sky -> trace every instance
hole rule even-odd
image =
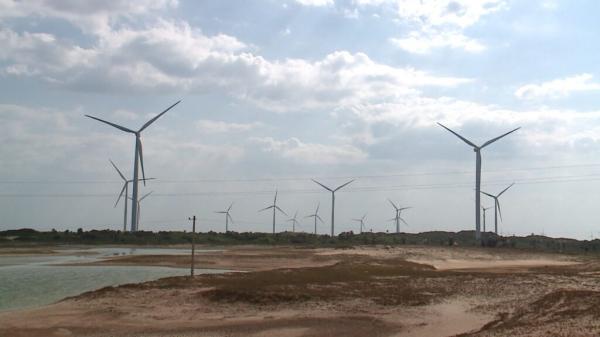
[[[319,233],[329,233],[331,196],[310,178],[332,187],[356,180],[336,194],[336,232],[359,229],[354,220],[366,214],[366,230],[394,232],[394,211],[386,199],[411,208],[403,213],[406,232],[474,230],[474,185],[475,153],[466,144],[436,124],[441,122],[479,145],[518,126],[522,129],[483,149],[482,190],[493,194],[516,182],[501,198],[502,221],[498,227],[502,234],[528,235],[532,233],[583,239],[600,236],[600,125],[600,67],[597,62],[600,3],[596,1],[428,0],[294,0],[202,1],[167,0],[111,1],[41,0],[0,0],[0,230],[28,227],[43,230],[123,228],[123,203],[114,204],[123,185],[109,158],[130,178],[133,172],[134,136],[83,116],[88,114],[136,129],[175,102],[183,100],[143,132],[145,175],[157,179],[140,188],[140,194],[154,192],[141,203],[140,230],[190,230],[188,217],[196,214],[200,231],[224,231],[224,216],[214,213],[232,205],[233,231],[271,231],[271,213],[257,211],[271,204],[277,188],[279,206],[290,216],[278,215],[278,230],[291,230],[289,219],[297,210],[301,231],[312,231],[312,220],[307,218],[320,203]],[[488,211],[487,226],[493,227],[493,211]],[[489,198],[483,197],[483,206],[494,206]]]

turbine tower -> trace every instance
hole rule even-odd
[[[260,210],[258,211],[261,212],[269,209],[273,209],[273,234],[275,234],[276,218],[276,212],[277,210],[287,216],[287,215],[282,209],[278,207],[276,203],[277,201],[277,190],[276,190],[274,199],[273,204],[267,207]]]
[[[491,208],[489,207],[487,207],[481,206],[481,208],[483,212],[483,232],[486,233],[486,211]]]
[[[297,219],[298,211],[296,211],[293,217],[287,220],[288,222],[292,222],[292,227],[293,225],[292,231],[294,234],[296,226],[299,223]]]
[[[229,222],[230,220],[232,224],[233,222],[233,220],[230,214],[230,211],[232,207],[233,203],[231,203],[229,207],[224,211],[216,211],[215,213],[221,214],[225,214],[225,231],[226,233],[230,230],[228,228]]]
[[[346,186],[355,180],[351,180],[341,185],[334,189],[332,189],[328,187],[313,179],[311,180],[316,183],[325,189],[331,192],[332,196],[332,203],[331,224],[331,236],[334,237],[334,229],[335,209],[335,192]]]
[[[472,146],[473,150],[476,154],[476,180],[475,203],[475,236],[476,240],[481,240],[480,215],[480,206],[481,208],[480,199],[481,173],[481,150],[487,146],[508,135],[520,129],[520,127],[514,129],[495,138],[491,139],[479,146],[476,145],[467,139],[458,134],[440,123],[436,123],[459,138],[467,144]]]
[[[395,210],[396,213],[395,218],[389,220],[394,220],[396,224],[396,233],[400,233],[400,221],[404,222],[407,226],[408,225],[405,220],[401,217],[401,212],[404,210],[412,208],[413,207],[402,207],[400,208],[395,205],[389,198],[388,200],[389,202]]]
[[[367,215],[366,213],[365,213],[362,218],[354,219],[352,220],[358,222],[360,223],[360,234],[362,234],[363,233],[364,221]]]
[[[139,181],[138,176],[139,166],[141,166],[143,179],[145,179],[145,175],[143,161],[143,155],[141,137],[141,132],[143,131],[169,110],[182,101],[180,100],[175,103],[162,112],[151,119],[142,126],[139,130],[135,131],[130,129],[86,114],[85,116],[109,125],[114,127],[122,131],[133,134],[135,135],[136,139],[134,154],[133,187],[132,204],[131,231],[137,231],[137,215],[138,185]]]
[[[125,232],[127,229],[127,222],[128,202],[129,196],[128,189],[129,183],[130,183],[134,180],[127,180],[120,170],[117,167],[112,160],[109,160],[112,165],[115,169],[124,182],[123,187],[115,204],[114,207],[116,207],[121,197],[125,196],[124,199],[124,216],[123,231]],[[150,180],[154,180],[156,178],[145,178],[144,181]]]
[[[317,235],[317,220],[319,220],[322,224],[323,222],[323,221],[318,214],[320,204],[319,202],[316,208],[315,213],[307,216],[304,218],[310,218],[310,217],[314,218],[314,234]]]
[[[502,220],[501,210],[500,208],[499,197],[515,184],[513,183],[507,187],[498,194],[497,195],[493,195],[482,191],[480,192],[494,199],[495,207],[495,227],[494,229],[496,234],[498,234],[498,212],[500,215],[500,219]]]

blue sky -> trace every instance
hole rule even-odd
[[[404,0],[175,1],[171,0],[113,1],[36,0],[27,2],[0,0],[0,169],[0,228],[121,228],[122,206],[112,208],[121,184],[107,159],[112,158],[128,176],[132,171],[134,138],[84,117],[86,113],[134,128],[179,99],[184,101],[143,133],[146,174],[159,179],[141,190],[155,193],[144,201],[141,228],[155,230],[188,228],[186,218],[193,213],[201,218],[201,229],[221,230],[223,220],[214,213],[233,203],[234,230],[269,231],[270,216],[256,211],[267,205],[278,187],[282,209],[307,216],[320,201],[323,220],[329,218],[329,195],[309,180],[313,177],[336,186],[355,176],[357,180],[338,196],[336,217],[339,231],[359,228],[350,220],[368,212],[367,227],[377,231],[393,230],[393,213],[386,199],[415,207],[405,214],[409,231],[473,229],[474,154],[466,145],[435,124],[440,121],[479,144],[519,125],[523,129],[483,151],[483,189],[495,193],[513,181],[517,183],[502,199],[503,233],[527,234],[533,233],[580,238],[600,236],[600,215],[596,213],[600,183],[600,105],[596,98],[600,89],[600,71],[597,64],[598,3],[594,1]],[[300,229],[311,230],[308,218]],[[280,230],[289,229],[282,216]],[[328,219],[319,230],[328,232]]]

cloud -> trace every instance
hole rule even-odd
[[[540,83],[541,84],[529,84],[522,86],[515,91],[515,96],[521,99],[529,100],[538,99],[555,99],[567,97],[571,94],[575,92],[595,91],[600,90],[600,83],[593,82],[593,75],[585,73],[583,74],[575,75],[573,76]]]
[[[253,137],[251,141],[261,144],[263,151],[275,154],[283,158],[297,163],[330,165],[339,164],[351,164],[365,161],[367,158],[367,154],[358,148],[347,144],[335,145],[329,145],[314,143],[305,143],[298,139],[293,137],[286,140],[277,140],[271,137],[265,137],[261,138]]]
[[[439,32],[427,33],[415,31],[402,38],[391,38],[390,42],[394,45],[402,49],[412,53],[423,54],[429,54],[433,49],[446,47],[456,49],[462,49],[468,52],[480,52],[486,49],[486,47],[478,41],[468,37],[459,32],[454,32],[450,31],[444,32]]]
[[[331,6],[334,4],[334,0],[295,0],[297,3],[306,6],[320,7],[325,6]]]
[[[99,1],[55,0],[31,0],[27,1],[11,0],[0,1],[0,21],[9,18],[26,18],[29,20],[36,17],[41,18],[57,18],[65,20],[80,28],[84,31],[97,34],[102,34],[108,32],[118,19],[123,18],[129,19],[155,11],[167,8],[173,8],[178,6],[178,1],[174,0],[149,0],[129,1],[125,0]]]
[[[262,123],[257,122],[251,123],[227,123],[222,121],[206,120],[199,120],[196,122],[196,126],[201,132],[210,134],[219,133],[225,133],[244,132],[252,130],[262,126]]]
[[[423,54],[428,53],[433,49],[446,47],[463,50],[469,52],[479,52],[485,49],[483,43],[465,35],[464,30],[478,23],[483,17],[507,7],[506,1],[502,0],[429,0],[425,1],[419,0],[355,0],[358,7],[377,6],[386,9],[393,8],[399,22],[412,28],[406,36],[389,39],[394,45],[409,52]]]
[[[363,53],[333,52],[316,61],[297,59],[269,60],[249,52],[247,45],[232,36],[221,34],[209,36],[183,22],[173,22],[161,20],[155,25],[141,29],[122,28],[105,34],[92,47],[83,47],[46,33],[18,33],[8,29],[0,29],[0,42],[4,47],[0,53],[0,61],[7,63],[2,72],[7,76],[27,76],[39,78],[54,86],[92,92],[122,91],[155,93],[176,92],[202,93],[219,91],[269,110],[281,112],[315,109],[334,109],[370,100],[377,100],[417,93],[425,87],[455,87],[472,81],[466,78],[438,76],[408,67],[399,68],[376,62]]]

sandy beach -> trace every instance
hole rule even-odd
[[[260,336],[490,336],[589,336],[600,334],[600,263],[588,257],[538,253],[510,250],[446,247],[357,247],[353,249],[315,249],[284,247],[235,247],[196,256],[196,267],[244,271],[224,274],[166,278],[151,282],[99,289],[44,307],[0,314],[0,336],[30,337],[35,336]],[[190,256],[148,256],[119,256],[97,262],[103,264],[189,267]]]

